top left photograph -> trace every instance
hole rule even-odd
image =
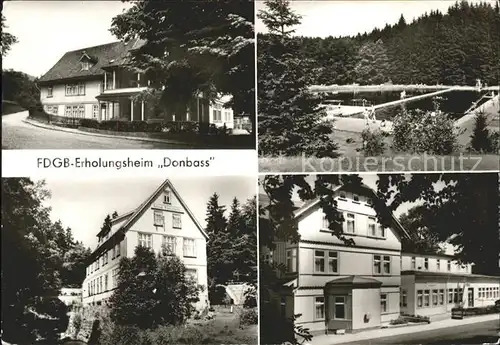
[[[254,2],[246,0],[218,1],[167,1],[142,0],[132,1],[4,1],[1,20],[2,88],[2,150],[26,149],[255,149],[255,53]]]

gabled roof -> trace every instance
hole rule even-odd
[[[127,63],[130,50],[136,49],[145,42],[137,39],[127,43],[120,41],[66,52],[56,64],[46,73],[38,81],[44,83],[61,80],[84,77],[99,76],[104,74],[103,67],[114,65],[122,65]],[[88,70],[82,70],[80,61],[83,57],[87,57],[96,63]]]
[[[163,191],[168,186],[182,206],[200,231],[206,239],[208,239],[208,235],[201,226],[197,220],[194,215],[188,207],[172,184],[168,178],[156,189],[154,193],[133,212],[124,223],[119,230],[125,231],[129,229],[135,222],[153,203]]]
[[[319,198],[315,198],[315,199],[308,201],[301,207],[295,212],[295,217],[297,218],[303,215],[305,212],[318,205],[320,200]],[[399,236],[409,238],[411,237],[398,220],[391,211],[391,217],[393,221],[395,226],[395,230],[398,232]],[[372,198],[378,198],[376,192],[371,188],[365,184],[361,184],[361,187],[369,193]],[[333,187],[334,192],[345,188],[344,184]]]

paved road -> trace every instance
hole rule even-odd
[[[394,336],[390,337],[379,338],[372,340],[359,341],[340,344],[338,345],[388,345],[390,344],[397,345],[470,345],[474,344],[479,345],[486,343],[496,343],[499,338],[499,329],[500,325],[498,320],[481,323],[477,323],[448,328]]]
[[[140,141],[114,138],[98,137],[71,133],[41,128],[23,122],[22,120],[28,115],[25,112],[2,116],[2,149],[180,149],[193,148],[188,145],[171,144]]]

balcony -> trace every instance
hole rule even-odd
[[[134,92],[141,91],[147,89],[149,82],[145,77],[145,76],[139,73],[135,73],[125,69],[119,68],[120,69],[115,69],[110,72],[106,72],[104,75],[104,80],[101,84],[101,89],[103,94],[117,94],[130,91]]]

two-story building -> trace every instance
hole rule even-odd
[[[343,228],[344,235],[354,241],[354,245],[348,245],[333,235],[318,200],[310,201],[304,204],[296,202],[295,219],[300,237],[297,243],[275,241],[276,248],[272,251],[265,247],[260,248],[261,260],[285,266],[286,272],[277,271],[281,286],[271,299],[284,316],[289,318],[300,313],[294,324],[309,328],[313,332],[325,332],[343,330],[354,332],[384,326],[401,314],[428,316],[432,318],[449,318],[453,307],[459,306],[472,307],[493,305],[499,298],[500,277],[472,274],[472,265],[461,265],[448,255],[429,255],[402,253],[401,239],[411,237],[392,214],[392,225],[387,229],[377,223],[376,213],[372,205],[377,195],[367,186],[355,191],[345,186],[338,186],[333,189],[338,211],[342,213],[344,219]],[[270,202],[266,195],[259,195],[259,204],[265,207]],[[263,214],[261,221],[267,221],[268,215]]]
[[[154,110],[153,106],[144,101],[134,101],[134,97],[151,87],[151,83],[144,74],[134,72],[130,64],[132,52],[145,43],[141,40],[134,40],[127,43],[121,41],[67,52],[62,57],[49,71],[39,79],[41,102],[46,112],[54,115],[78,118],[94,119],[99,121],[117,119],[128,121],[195,121],[233,128],[234,122],[233,109],[223,107],[229,99],[229,95],[210,102],[201,95],[192,99],[188,106],[187,114],[164,113],[163,118]]]
[[[147,200],[140,200],[136,209],[113,218],[111,229],[106,232],[101,231],[97,234],[98,244],[92,254],[87,268],[86,277],[82,285],[83,305],[100,305],[108,300],[117,286],[117,281],[120,257],[133,257],[136,246],[144,246],[152,249],[157,253],[165,249],[167,253],[172,253],[181,258],[187,269],[187,273],[203,288],[196,306],[199,311],[208,306],[208,293],[206,243],[208,236],[198,222],[195,217],[169,180],[165,180]]]
[[[427,255],[408,253],[403,253],[401,260],[402,273],[401,300],[401,311],[406,314],[428,316],[434,319],[448,318],[452,308],[459,306],[468,307],[482,307],[494,305],[495,301],[499,299],[500,277],[472,274],[472,264],[460,264],[453,260],[453,256],[443,255]]]
[[[379,327],[400,315],[399,303],[401,280],[400,272],[401,238],[408,235],[394,216],[391,225],[388,229],[379,224],[372,203],[375,194],[367,185],[355,192],[344,186],[336,186],[334,190],[338,210],[342,213],[345,220],[343,230],[346,236],[354,241],[355,245],[348,245],[333,235],[318,200],[314,200],[299,207],[295,212],[295,218],[301,240],[297,243],[276,242],[276,249],[262,255],[276,263],[286,265],[288,271],[282,278],[288,277],[279,295],[279,306],[286,317],[302,314],[295,322],[315,332],[324,332],[340,330],[355,331]]]

